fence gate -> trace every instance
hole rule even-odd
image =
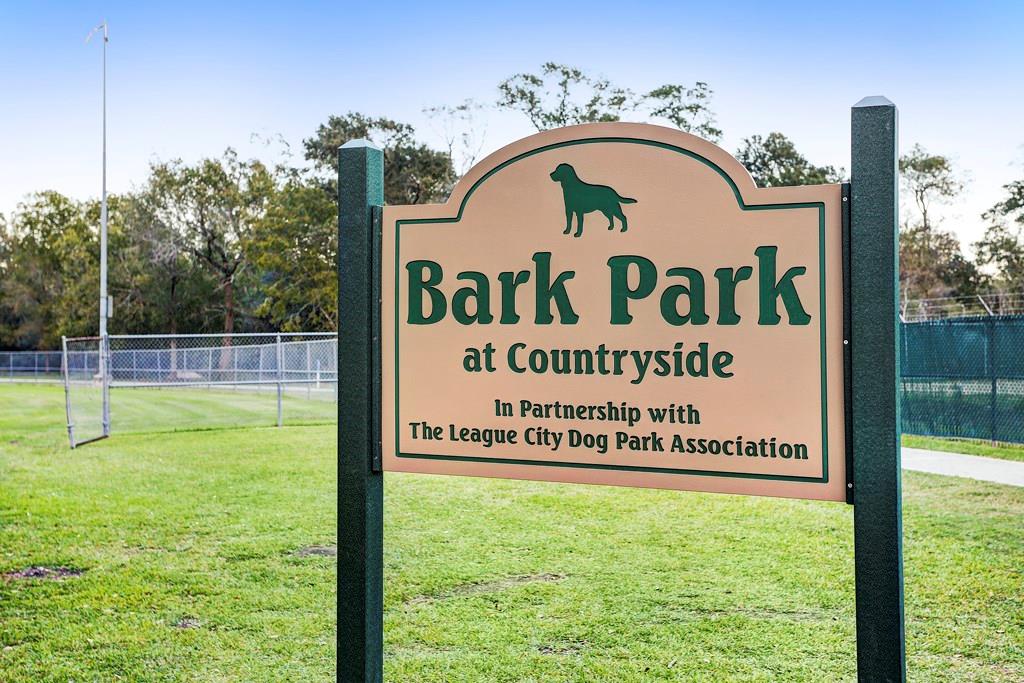
[[[71,448],[109,436],[109,373],[105,370],[110,364],[105,357],[106,345],[100,337],[79,337],[75,338],[62,338],[63,372],[68,435]]]

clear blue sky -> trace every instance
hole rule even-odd
[[[920,142],[932,151],[951,155],[970,181],[962,201],[945,211],[945,224],[970,243],[984,228],[977,215],[1000,197],[1000,185],[1024,174],[1024,4],[1016,0],[970,3],[861,1],[856,3],[670,2],[519,2],[507,10],[502,3],[357,2],[134,2],[5,2],[0,10],[4,33],[0,57],[0,80],[5,104],[0,109],[0,212],[10,212],[27,192],[50,188],[81,198],[100,194],[100,44],[82,44],[89,29],[105,17],[109,22],[109,187],[115,192],[142,182],[150,160],[216,155],[230,144],[248,155],[272,154],[250,135],[283,136],[301,157],[300,144],[330,114],[354,110],[415,123],[426,143],[441,141],[422,112],[423,106],[495,99],[498,80],[550,60],[574,64],[639,91],[668,82],[708,81],[715,92],[713,103],[727,149],[734,150],[743,136],[777,130],[789,135],[812,161],[849,167],[849,106],[865,95],[884,94],[901,108],[901,147]],[[532,131],[524,118],[493,112],[486,117],[486,152]]]

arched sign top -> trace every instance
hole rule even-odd
[[[758,187],[745,167],[726,150],[712,142],[677,129],[651,124],[623,122],[602,122],[581,124],[538,132],[502,147],[478,162],[458,180],[444,205],[452,217],[459,217],[476,190],[503,169],[533,155],[570,146],[605,143],[647,145],[691,157],[717,173],[732,190],[740,207],[777,201],[794,202],[817,200],[817,196],[805,186],[766,188]]]

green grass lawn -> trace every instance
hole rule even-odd
[[[902,438],[903,446],[915,448],[983,456],[1021,462],[1024,462],[1024,445],[1016,444],[993,444],[988,442],[973,440],[940,438],[905,434]]]
[[[852,509],[841,504],[643,490],[391,474],[386,476],[386,680],[403,682],[846,681],[855,678],[852,537]],[[335,560],[300,550],[335,543],[335,437],[333,425],[118,435],[70,452],[63,427],[63,395],[58,387],[0,385],[0,574],[41,565],[85,570],[62,580],[0,578],[0,681],[333,681],[335,625]],[[916,681],[1024,681],[1024,489],[909,472],[904,475],[907,634],[910,678]]]

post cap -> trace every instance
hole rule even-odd
[[[381,149],[369,140],[360,138],[347,141],[347,142],[340,146],[340,149],[359,148],[367,148],[379,151]]]
[[[854,103],[853,108],[879,107],[884,106],[894,107],[896,105],[887,98],[879,95],[880,96],[868,96],[863,98],[855,104]]]

